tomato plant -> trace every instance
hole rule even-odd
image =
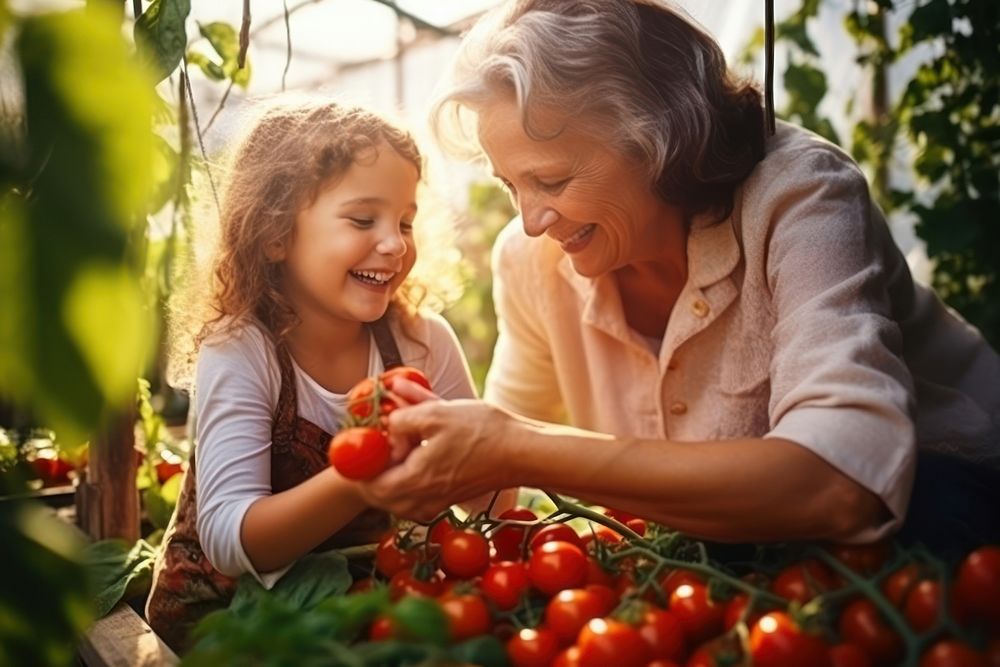
[[[589,621],[580,632],[577,642],[579,649],[579,667],[607,667],[612,664],[618,667],[643,667],[649,659],[646,646],[636,629],[622,622],[609,618],[597,618]]]
[[[491,540],[496,551],[497,560],[516,560],[521,557],[521,550],[527,529],[526,527],[509,525],[501,527],[493,533]],[[499,519],[504,520],[533,521],[538,519],[532,510],[522,507],[505,510],[499,515]]]
[[[489,566],[482,576],[480,587],[484,595],[500,610],[508,610],[517,606],[530,587],[530,583],[525,564],[521,562],[509,561],[502,561]]]
[[[873,603],[864,597],[850,602],[842,612],[839,621],[839,630],[844,641],[856,644],[872,657],[877,664],[895,664],[902,653],[903,648],[900,636],[886,624]]]
[[[399,366],[383,373],[377,378],[366,378],[357,383],[348,394],[348,413],[357,419],[364,420],[374,417],[385,417],[398,407],[395,401],[385,395],[385,391],[392,391],[395,381],[399,379],[406,379],[431,390],[430,382],[421,370],[407,366]],[[378,407],[375,409],[376,395],[378,396]]]
[[[984,654],[959,641],[946,639],[937,642],[924,652],[919,663],[919,667],[990,667]]]
[[[482,597],[472,593],[450,593],[440,597],[439,602],[448,620],[449,635],[453,641],[460,641],[488,633],[491,625],[491,616],[488,608]]]
[[[828,551],[837,559],[857,573],[866,576],[870,576],[878,572],[887,561],[892,552],[891,544],[885,540],[869,544],[834,544],[827,547]]]
[[[921,569],[917,563],[909,563],[895,571],[887,577],[882,586],[882,590],[885,597],[894,605],[898,608],[902,608],[907,595],[921,578]]]
[[[390,598],[396,601],[408,596],[435,597],[442,593],[444,585],[441,579],[437,576],[432,574],[425,578],[418,577],[415,572],[408,570],[400,570],[393,575],[389,582]]]
[[[903,607],[904,615],[908,623],[918,632],[926,632],[936,625],[939,617],[941,605],[941,587],[938,581],[926,579],[917,583],[907,595]]]
[[[725,610],[725,606],[714,602],[710,599],[707,587],[699,583],[687,583],[677,587],[670,596],[669,610],[674,613],[682,625],[686,637],[693,642],[699,642],[719,634],[722,630]]]
[[[638,631],[647,648],[649,656],[653,659],[682,660],[685,649],[685,638],[682,625],[676,615],[668,610],[649,608],[644,614],[638,627]]]
[[[872,661],[868,654],[858,645],[850,643],[841,643],[830,647],[828,654],[829,660],[829,667],[872,667]]]
[[[513,667],[549,667],[555,660],[560,651],[560,644],[558,639],[552,631],[544,628],[536,629],[522,629],[508,641],[506,646],[508,659]]]
[[[465,579],[477,576],[485,572],[490,562],[489,544],[485,537],[479,532],[470,530],[457,530],[444,536],[441,543],[441,569],[450,577]]]
[[[566,589],[559,592],[549,600],[544,612],[544,624],[549,629],[564,643],[572,643],[577,637],[583,627],[589,620],[603,616],[611,611],[606,598],[591,590],[585,589]]]
[[[835,589],[837,585],[837,580],[834,574],[826,565],[815,559],[807,559],[788,566],[779,573],[772,584],[772,591],[781,597],[804,604],[819,594]]]
[[[987,621],[1000,629],[1000,546],[992,545],[978,548],[970,553],[960,564],[954,584],[953,592],[955,606],[973,619]]]
[[[329,463],[344,477],[351,480],[367,480],[373,478],[384,470],[389,462],[391,450],[386,434],[378,429],[370,427],[354,427],[340,430],[331,440],[329,448]]]
[[[375,557],[375,568],[385,577],[390,578],[400,571],[412,567],[416,560],[416,554],[411,551],[405,551],[400,548],[395,531],[388,531],[380,540],[376,548]]]
[[[787,613],[776,611],[765,614],[754,625],[750,633],[749,648],[754,667],[816,667],[827,662],[827,648],[821,639],[802,631]]]
[[[542,593],[550,596],[569,588],[578,588],[585,583],[587,575],[587,557],[579,547],[569,542],[556,541],[545,543],[531,553],[528,568],[529,578],[533,586]]]
[[[573,528],[563,523],[555,523],[544,526],[536,531],[532,536],[530,542],[530,549],[533,550],[546,542],[559,541],[571,543],[582,549],[585,547],[583,541]]]

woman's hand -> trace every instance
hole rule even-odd
[[[489,492],[517,485],[511,462],[510,449],[516,442],[513,436],[521,423],[509,414],[479,400],[442,401],[411,383],[399,382],[395,392],[412,406],[396,409],[389,417],[389,434],[394,453],[401,452],[401,462],[369,482],[358,484],[366,503],[405,518],[417,520],[429,520],[451,505],[472,499]],[[411,404],[418,400],[424,401],[418,405]]]

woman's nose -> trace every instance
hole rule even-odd
[[[543,206],[536,206],[538,207],[524,208],[521,209],[523,226],[526,234],[533,237],[539,236],[545,233],[547,229],[557,222],[560,216],[554,209]]]

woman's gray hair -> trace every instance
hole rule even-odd
[[[449,75],[431,110],[431,131],[446,150],[458,155],[480,154],[474,125],[477,110],[502,94],[514,94],[526,134],[538,140],[549,138],[532,118],[539,109],[562,110],[569,122],[591,122],[619,152],[643,160],[655,190],[666,200],[693,214],[713,209],[728,216],[734,191],[764,155],[764,122],[760,93],[753,84],[733,78],[717,43],[688,17],[659,0],[514,0],[484,15],[464,38]]]

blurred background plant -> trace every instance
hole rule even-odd
[[[312,75],[347,88],[352,77],[415,114],[423,113],[413,96],[428,92],[422,83],[446,58],[468,20],[434,26],[393,2],[377,0],[332,8],[341,17],[377,5],[393,18],[391,51],[350,67],[324,68],[308,30],[299,31],[293,48],[291,17],[314,10],[318,0],[287,5],[251,30],[249,5],[200,3],[201,11],[226,13],[227,20],[196,20],[189,0],[63,2],[81,9],[28,8],[0,1],[0,448],[0,566],[25,575],[0,593],[0,664],[68,664],[74,638],[88,621],[76,538],[23,499],[25,494],[75,481],[98,452],[88,453],[86,442],[123,445],[132,458],[133,494],[143,498],[143,568],[172,510],[190,444],[183,432],[188,398],[164,382],[163,319],[183,258],[192,252],[196,211],[214,205],[214,152],[225,142],[228,116],[247,97],[251,82],[276,68],[283,91],[292,61]],[[998,161],[1000,141],[1000,4],[975,0],[847,3],[788,0],[777,29],[784,68],[778,91],[783,116],[847,147],[869,172],[878,202],[925,241],[937,292],[997,345],[1000,341]],[[460,217],[458,242],[465,292],[443,312],[458,332],[480,389],[489,365],[496,335],[488,264],[493,240],[514,213],[509,198],[480,171],[450,171],[444,184]],[[817,38],[824,12],[843,24],[866,84],[850,96],[845,110],[830,107],[831,92],[851,52],[828,53]],[[260,52],[281,51],[277,68],[248,56],[252,35]],[[760,31],[744,51],[743,63],[754,64],[764,36]],[[465,16],[496,0],[464,2]],[[26,639],[40,627],[48,628],[42,641]],[[737,14],[730,6],[709,11]]]

